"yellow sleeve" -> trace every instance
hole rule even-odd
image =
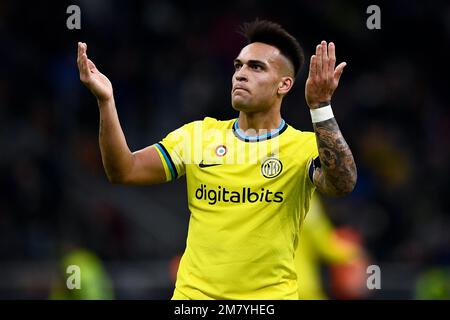
[[[311,132],[305,132],[304,134],[308,135],[304,150],[308,153],[308,160],[303,168],[304,172],[303,176],[304,181],[302,181],[304,188],[305,195],[304,198],[304,214],[301,218],[301,222],[304,220],[309,210],[310,205],[310,201],[313,196],[316,187],[313,182],[312,176],[314,168],[314,159],[318,158],[319,155],[315,135],[315,133]]]
[[[311,132],[310,134],[311,136],[308,141],[309,145],[310,154],[309,157],[310,159],[307,166],[309,182],[314,186],[313,181],[312,175],[315,168],[314,165],[314,160],[319,158],[319,153],[317,145],[317,142],[315,134]]]
[[[166,181],[174,180],[184,175],[186,170],[186,164],[192,163],[193,159],[192,155],[194,154],[194,144],[196,132],[199,132],[197,128],[201,129],[202,121],[194,121],[183,126],[170,133],[159,142],[154,145],[162,161],[166,175]]]

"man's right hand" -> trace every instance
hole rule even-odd
[[[92,92],[99,101],[105,101],[113,98],[113,92],[112,85],[108,78],[104,75],[97,69],[95,65],[87,56],[87,43],[78,42],[78,51],[77,62],[79,70],[80,75],[80,79],[85,86]]]

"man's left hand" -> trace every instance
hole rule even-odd
[[[305,95],[306,101],[310,109],[315,109],[330,103],[333,94],[339,83],[339,80],[343,72],[344,67],[346,66],[346,62],[342,62],[335,68],[336,59],[335,52],[335,46],[333,42],[328,43],[328,51],[327,49],[327,41],[322,41],[316,48],[316,53],[311,58],[308,78],[305,87]]]

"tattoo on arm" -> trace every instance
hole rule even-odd
[[[313,124],[317,142],[321,164],[321,168],[316,168],[313,178],[315,184],[321,192],[331,196],[339,196],[347,194],[351,192],[356,184],[357,174],[356,167],[352,153],[341,132],[335,118]]]

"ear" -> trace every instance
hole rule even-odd
[[[279,83],[277,93],[282,96],[286,95],[290,90],[292,87],[294,82],[292,77],[286,76],[284,77],[282,77]]]

